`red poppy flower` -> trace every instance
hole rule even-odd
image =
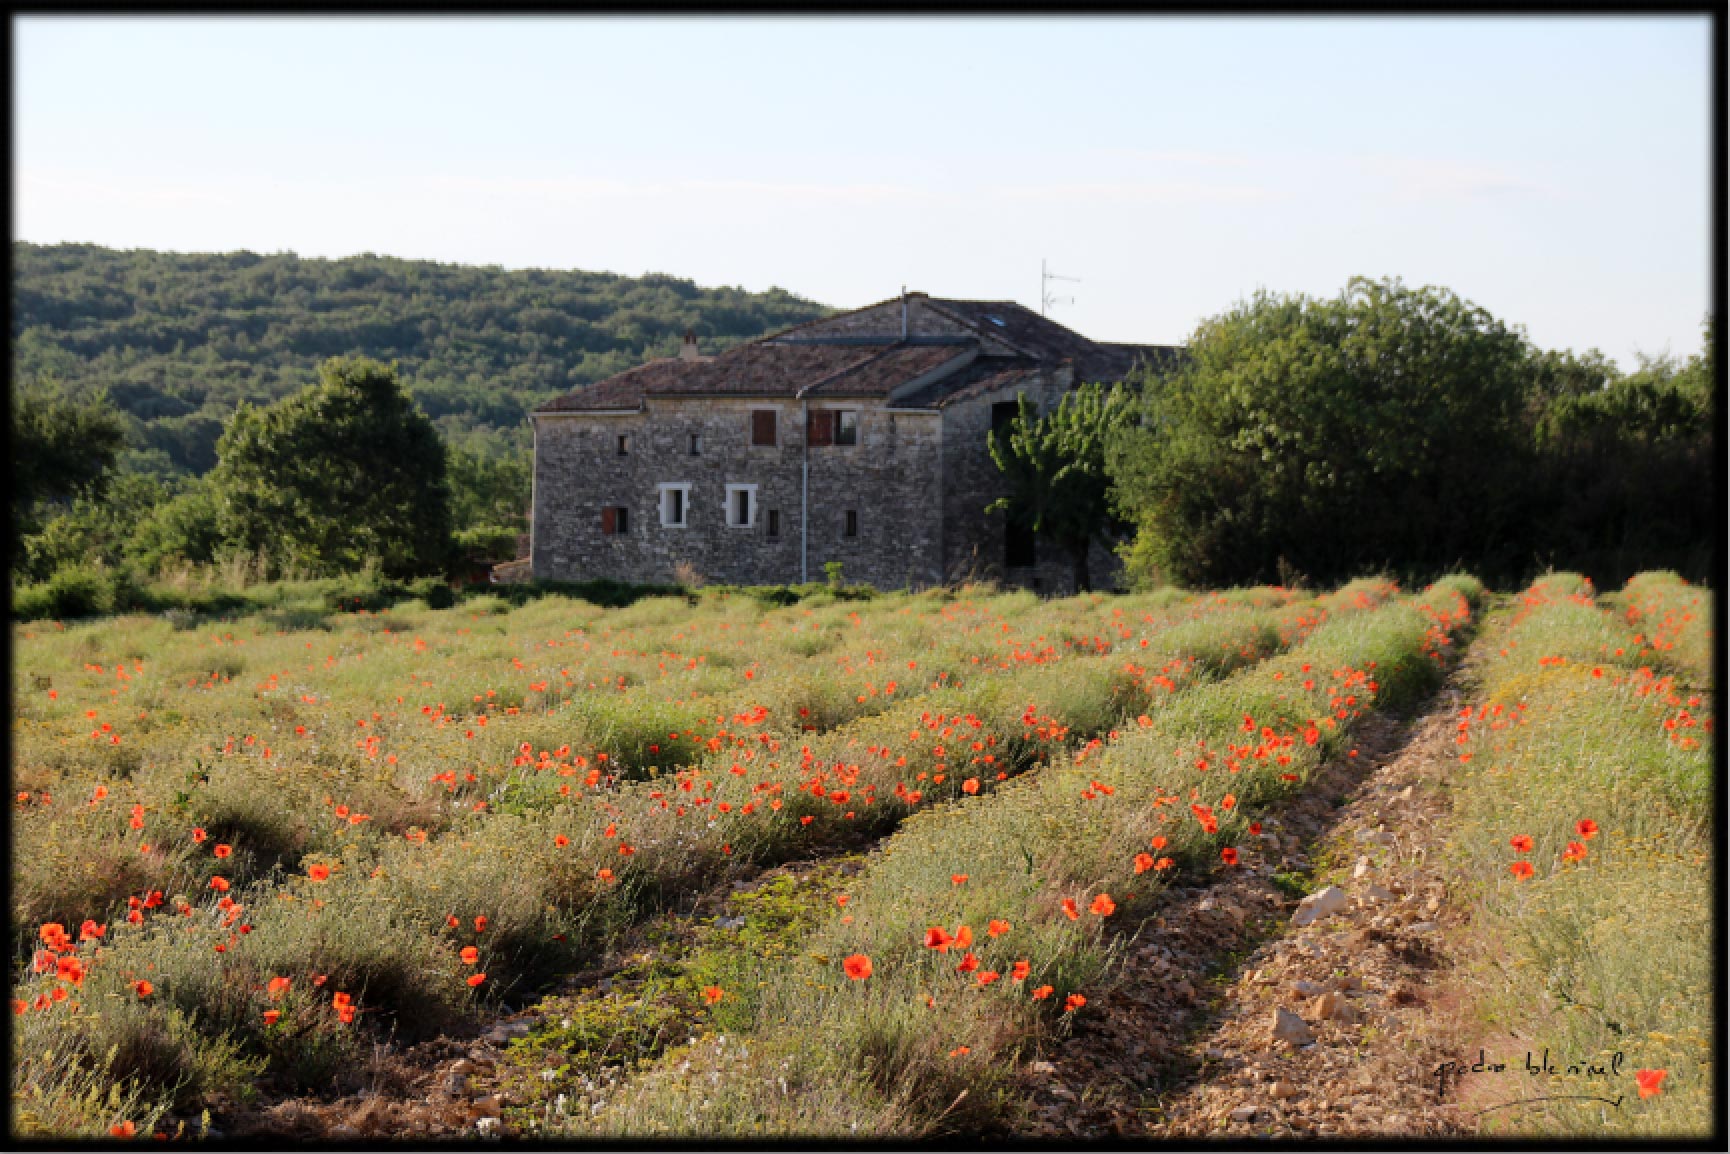
[[[1029,976],[1031,968],[1030,963],[1026,960],[1020,960],[1013,964],[1010,971],[1010,976],[1013,981],[1020,982],[1024,980]]]
[[[263,1011],[263,1020],[267,1026],[275,1025],[280,1019],[281,1015],[281,1011],[274,1009]]]
[[[1237,849],[1233,847],[1224,847],[1221,852],[1222,861],[1229,866],[1234,866],[1238,864],[1239,857]]]
[[[973,942],[973,935],[970,927],[964,924],[959,926],[952,940],[952,946],[966,950]]]
[[[953,1058],[967,1055],[971,1052],[968,1046],[962,1045],[949,1052],[949,1057]]]
[[[1526,880],[1533,876],[1534,869],[1530,862],[1523,861],[1517,861],[1510,866],[1510,871],[1517,880]]]
[[[952,940],[946,930],[942,927],[930,927],[927,931],[924,944],[928,948],[942,952],[946,952]]]
[[[460,953],[460,957],[463,962],[468,965],[475,965],[478,960],[478,948],[473,946],[462,947]]]
[[[970,795],[978,794],[979,786],[979,782],[977,778],[970,778],[963,782],[962,787],[963,792]]]
[[[131,983],[137,998],[144,999],[150,997],[154,991],[153,985],[147,980],[138,980]]]
[[[1516,835],[1510,839],[1510,845],[1517,852],[1522,854],[1531,852],[1534,846],[1533,839],[1528,835]]]
[[[1151,848],[1155,850],[1162,850],[1167,844],[1167,839],[1163,836],[1154,836],[1151,841]]]
[[[486,974],[482,973],[476,973],[467,978],[467,984],[471,987],[477,987],[483,983],[486,979]]]
[[[1064,1012],[1068,1013],[1077,1010],[1085,1005],[1087,1000],[1085,997],[1079,994],[1071,994],[1066,999]]]
[[[1598,824],[1590,818],[1580,819],[1576,826],[1576,833],[1584,840],[1589,840],[1599,832]]]
[[[1661,1084],[1667,1076],[1667,1071],[1663,1069],[1638,1069],[1635,1074],[1639,1090],[1639,1096],[1643,1099],[1655,1096],[1661,1093]]]
[[[488,926],[488,918],[484,915],[475,916],[474,923],[474,928],[477,933],[485,932]]]
[[[847,977],[855,981],[862,981],[870,977],[873,971],[873,967],[869,957],[862,954],[853,954],[843,960],[843,969]]]
[[[554,837],[554,843],[556,847],[563,848],[569,844],[569,838],[565,835],[559,834]]]
[[[1089,908],[1092,913],[1102,917],[1111,915],[1116,910],[1116,905],[1109,895],[1101,893],[1094,899]]]
[[[1065,898],[1062,903],[1062,909],[1066,916],[1072,920],[1077,920],[1079,917],[1079,910],[1073,899]]]
[[[110,1135],[122,1139],[130,1139],[136,1135],[137,1129],[134,1122],[127,1120],[110,1126]]]
[[[225,844],[219,844],[214,847],[214,855],[220,859],[225,859],[232,855],[232,846]]]
[[[965,874],[951,874],[952,885],[959,886],[967,882],[969,875]]]
[[[1135,874],[1140,874],[1154,867],[1155,862],[1153,857],[1144,852],[1137,854],[1134,859]]]
[[[711,985],[703,989],[702,994],[705,1002],[711,1005],[715,1004],[722,1000],[724,996],[724,992],[720,987]]]
[[[273,999],[279,998],[291,987],[291,979],[279,976],[271,978],[267,985],[267,993]]]
[[[1054,991],[1054,987],[1047,985],[1042,985],[1031,992],[1031,997],[1036,1000],[1043,1000],[1050,997]]]
[[[326,881],[329,877],[331,872],[328,866],[321,864],[315,864],[309,868],[308,873],[309,878],[314,882],[321,883]]]
[[[195,843],[201,844],[207,839],[208,835],[204,829],[195,827],[192,833],[192,837]]]
[[[993,919],[988,922],[987,932],[989,937],[997,937],[1009,932],[1012,927],[1009,922],[999,919]]]
[[[1585,859],[1588,852],[1586,847],[1583,843],[1576,841],[1569,841],[1562,856],[1564,861],[1577,862]]]

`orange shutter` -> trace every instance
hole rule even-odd
[[[614,507],[605,507],[602,511],[601,521],[603,534],[610,535],[616,533],[616,511]]]

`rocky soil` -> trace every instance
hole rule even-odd
[[[1281,810],[1264,818],[1261,839],[1244,847],[1238,868],[1221,867],[1205,887],[1171,892],[1163,909],[1124,945],[1126,958],[1111,989],[1090,1000],[1068,1037],[1023,1068],[1027,1105],[1017,1129],[1021,1136],[1049,1139],[1256,1137],[1394,1138],[1465,1137],[1471,1121],[1439,1096],[1435,1070],[1467,1046],[1451,975],[1465,916],[1452,906],[1436,853],[1445,838],[1448,802],[1441,784],[1450,765],[1457,695],[1445,689],[1415,721],[1372,719],[1360,735],[1357,758],[1340,758]]]

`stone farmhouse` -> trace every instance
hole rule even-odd
[[[1091,341],[1015,303],[940,299],[908,294],[786,330],[711,356],[702,356],[689,333],[679,357],[655,360],[549,402],[533,412],[534,452],[531,572],[536,579],[670,583],[693,572],[705,580],[741,584],[782,584],[824,579],[826,563],[840,562],[845,579],[884,588],[919,587],[984,576],[1056,594],[1073,586],[1071,558],[984,508],[1006,490],[987,447],[987,433],[1014,417],[1023,393],[1044,413],[1079,382],[1120,381],[1140,363],[1162,363],[1180,350]],[[1099,546],[1089,564],[1097,586],[1109,587],[1116,559]]]

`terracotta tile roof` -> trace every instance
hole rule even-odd
[[[969,350],[955,345],[849,344],[845,345],[797,344],[762,341],[739,346],[703,363],[670,359],[653,361],[542,405],[536,412],[636,410],[645,396],[793,396],[808,388],[810,396],[882,396],[965,355]]]
[[[942,370],[970,353],[984,353],[960,372],[918,385],[896,404],[913,407],[946,405],[1002,386],[988,383],[1005,374],[1024,374],[1042,366],[1072,363],[1078,382],[1123,380],[1139,362],[1165,368],[1183,355],[1181,347],[1095,342],[1012,301],[972,301],[909,296],[979,338],[959,334],[946,338],[918,337],[903,341],[897,333],[824,335],[821,328],[835,317],[809,322],[700,361],[670,359],[653,361],[541,405],[536,412],[637,410],[646,396],[798,396],[883,396]],[[899,298],[852,311],[864,312]],[[1005,346],[1019,355],[999,356]]]

